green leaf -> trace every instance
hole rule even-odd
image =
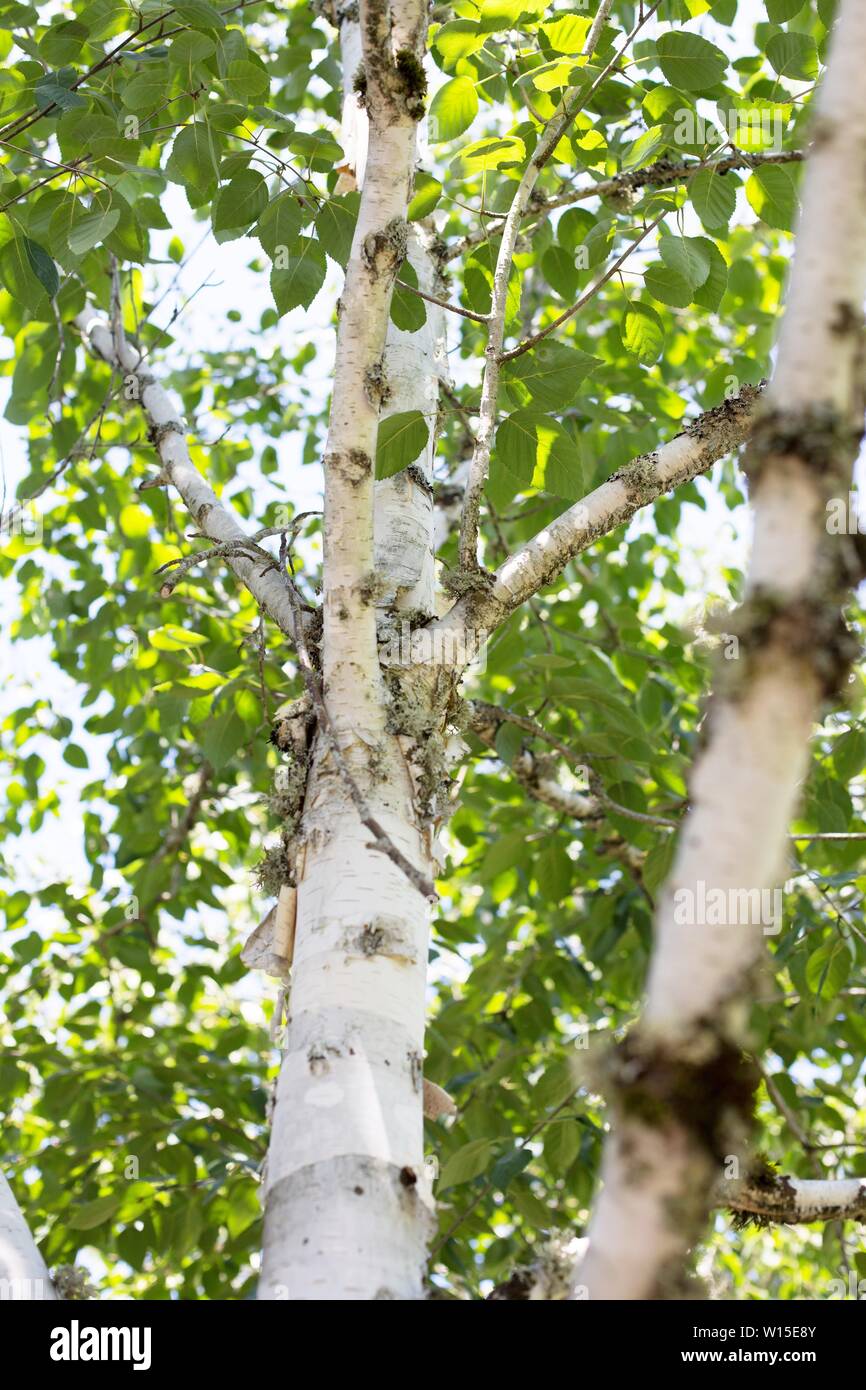
[[[449,1157],[440,1174],[439,1183],[440,1190],[473,1180],[486,1170],[494,1145],[492,1140],[483,1138],[470,1141]]]
[[[643,868],[643,880],[648,891],[655,898],[659,889],[667,879],[673,865],[676,847],[676,835],[672,833],[664,836],[648,853]]]
[[[54,261],[41,245],[26,237],[23,238],[26,254],[31,268],[48,295],[53,298],[59,287],[59,275]]]
[[[580,1083],[580,1078],[574,1062],[567,1057],[548,1066],[533,1088],[533,1098],[539,1109],[556,1108],[574,1094]]]
[[[851,953],[843,939],[837,937],[825,942],[810,954],[806,966],[805,976],[808,987],[815,994],[824,999],[831,999],[836,997],[847,982],[853,963]]]
[[[183,0],[183,3],[173,5],[175,11],[182,20],[193,29],[220,30],[225,29],[225,21],[219,11],[204,0]]]
[[[419,410],[395,413],[381,420],[378,427],[376,461],[376,479],[383,479],[395,475],[414,462],[426,448],[429,438],[429,428],[424,416]]]
[[[326,252],[336,264],[345,269],[349,258],[360,201],[360,194],[353,192],[346,195],[331,198],[323,203],[316,217],[316,231],[320,242]]]
[[[804,0],[765,0],[768,19],[774,23],[784,23],[796,16],[803,7]]]
[[[308,308],[324,283],[326,271],[325,253],[315,238],[298,237],[289,247],[277,248],[270,279],[271,291],[280,316],[299,306]]]
[[[68,242],[70,249],[75,255],[80,256],[105,240],[119,223],[121,213],[117,210],[89,213],[76,221],[68,234]]]
[[[473,20],[459,19],[444,24],[437,30],[433,43],[434,48],[442,58],[442,65],[446,71],[452,70],[461,59],[469,56],[482,47],[486,40],[487,35],[478,22]]]
[[[728,67],[728,57],[713,44],[696,34],[682,30],[672,30],[660,35],[656,45],[659,64],[666,78],[673,86],[688,91],[704,91],[714,87],[721,82]]]
[[[189,67],[210,57],[216,50],[216,42],[205,33],[194,30],[186,30],[175,36],[172,41],[169,50],[169,61],[183,67]]]
[[[35,275],[30,256],[26,244],[27,238],[21,236],[11,238],[0,249],[0,280],[13,298],[23,305],[34,309],[41,298],[47,308],[47,299],[44,293],[44,287]]]
[[[496,481],[501,473],[506,475],[502,481],[512,488],[511,495],[532,485],[569,500],[578,500],[585,492],[581,460],[577,445],[558,420],[552,416],[531,410],[517,410],[506,418],[497,430],[491,477]]]
[[[205,644],[207,639],[204,635],[175,624],[167,624],[149,631],[149,643],[157,650],[171,652],[181,651],[200,646]]]
[[[65,748],[63,754],[64,761],[72,767],[80,769],[86,769],[89,765],[87,756],[84,750],[78,745],[74,743],[68,743]]]
[[[424,218],[437,206],[442,194],[442,184],[430,175],[420,171],[415,178],[415,190],[407,210],[407,220],[412,221]]]
[[[495,1188],[504,1193],[513,1179],[528,1166],[534,1156],[530,1147],[518,1144],[497,1159],[490,1171],[490,1180]]]
[[[651,306],[634,301],[626,312],[622,334],[623,343],[627,351],[637,356],[638,360],[646,365],[654,363],[661,353],[664,343],[664,329],[660,317]]]
[[[399,281],[405,281],[407,285],[417,286],[417,275],[408,259],[403,264],[398,275],[398,283],[394,287],[390,308],[390,317],[395,326],[403,331],[413,333],[423,328],[427,318],[425,302],[422,298],[403,285]]]
[[[846,782],[859,773],[866,764],[866,733],[858,729],[851,729],[834,742],[832,758],[834,766],[842,780]]]
[[[208,721],[201,738],[201,744],[204,755],[217,771],[228,763],[248,737],[244,722],[233,709],[226,709]]]
[[[167,63],[148,63],[143,71],[139,73],[128,83],[122,86],[120,94],[123,105],[131,111],[148,112],[157,108],[165,101],[167,92],[170,88],[175,78]]]
[[[7,928],[11,929],[17,922],[23,919],[30,902],[30,895],[21,889],[7,897],[4,907]]]
[[[197,206],[208,200],[216,188],[221,151],[221,140],[211,126],[203,121],[196,121],[179,132],[175,140],[166,168],[166,174],[173,181],[184,185],[191,206]]]
[[[566,14],[543,26],[543,32],[549,45],[555,52],[577,56],[581,52],[592,22],[590,18],[573,14]]]
[[[736,206],[736,193],[738,184],[735,178],[729,174],[722,175],[708,170],[703,170],[694,176],[688,183],[690,199],[702,223],[708,230],[715,231],[727,228]]]
[[[572,1117],[557,1119],[550,1124],[544,1142],[544,1157],[551,1170],[558,1175],[565,1175],[571,1167],[580,1152],[582,1135],[580,1123]]]
[[[621,165],[624,172],[638,169],[652,162],[668,144],[668,137],[666,129],[661,126],[654,126],[644,132],[624,150]]]
[[[769,165],[753,171],[746,184],[746,197],[758,216],[771,227],[789,231],[793,229],[797,206],[797,181],[788,166]]]
[[[502,835],[487,849],[482,862],[476,873],[478,881],[484,883],[491,883],[503,873],[513,868],[525,846],[525,837],[521,831],[517,833]]]
[[[810,36],[796,32],[786,32],[773,35],[768,41],[766,49],[767,57],[778,76],[788,79],[814,79],[818,73],[818,58],[815,40]]]
[[[728,266],[717,245],[707,238],[694,239],[703,243],[710,267],[707,278],[694,294],[693,303],[712,312],[717,312],[727,288],[728,278]]]
[[[43,111],[50,106],[55,106],[64,111],[86,105],[84,97],[77,92],[71,90],[71,85],[79,77],[73,68],[64,68],[55,73],[49,73],[39,79],[34,86],[34,98],[36,106]]]
[[[444,84],[436,93],[431,103],[428,116],[429,137],[433,142],[440,143],[454,139],[461,134],[470,126],[478,111],[478,98],[474,83],[468,77],[457,77]]]
[[[691,302],[693,293],[692,284],[680,273],[661,262],[653,262],[647,268],[645,274],[645,286],[648,293],[659,302],[672,307],[686,308]]]
[[[70,1230],[91,1230],[107,1221],[121,1206],[125,1199],[125,1193],[112,1193],[72,1209],[71,1214],[66,1217],[65,1224]]]
[[[688,282],[691,287],[692,292],[705,282],[709,274],[710,260],[706,248],[708,244],[704,238],[694,239],[671,235],[663,235],[659,242],[659,251],[664,264]]]
[[[214,232],[230,232],[239,235],[257,221],[268,205],[268,189],[265,179],[255,169],[245,169],[218,190],[213,202],[212,215]],[[229,237],[217,238],[225,241]]]
[[[312,133],[297,131],[289,138],[289,148],[307,162],[311,169],[323,172],[330,171],[342,158],[343,152],[340,146],[329,132],[320,130]]]
[[[476,174],[520,163],[525,159],[525,147],[521,138],[514,136],[490,137],[478,141],[466,147],[452,162],[453,169],[464,174]]]
[[[239,59],[230,62],[224,79],[227,90],[231,96],[240,101],[252,101],[261,100],[269,90],[269,76],[267,71],[261,64]]]
[[[303,209],[297,196],[288,190],[277,195],[268,205],[260,216],[255,233],[267,253],[273,261],[279,247],[287,251],[308,219],[308,215]]]
[[[534,868],[536,881],[540,892],[550,902],[558,902],[567,897],[571,888],[573,873],[573,865],[568,855],[562,847],[556,844],[551,844],[545,848],[537,858]]]
[[[555,411],[576,406],[579,401],[579,389],[584,380],[601,364],[601,359],[579,349],[572,348],[549,339],[507,364],[506,379],[519,381],[527,388],[534,404],[542,411]]]

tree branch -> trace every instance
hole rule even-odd
[[[200,531],[219,545],[250,544],[250,538],[229,509],[217,496],[192,463],[186,439],[186,427],[172,399],[144,364],[144,356],[131,342],[121,341],[106,319],[86,309],[77,315],[75,323],[90,351],[125,377],[125,397],[139,403],[148,422],[156,450],[161,462],[163,480],[176,488]],[[227,553],[226,558],[230,567],[287,637],[293,636],[293,618],[286,579],[274,566],[266,570],[244,553]]]
[[[793,150],[755,154],[738,151],[710,162],[699,160],[677,162],[662,158],[642,169],[619,174],[596,182],[565,190],[549,197],[534,195],[523,217],[524,222],[536,217],[543,217],[555,210],[597,197],[605,198],[647,187],[664,187],[690,181],[697,173],[705,171],[721,176],[738,169],[752,170],[768,165],[781,165],[803,161],[807,157],[804,151]],[[450,245],[441,257],[445,263],[462,255],[498,234],[500,228],[482,228]]]
[[[782,1223],[791,1224],[838,1220],[866,1221],[866,1181],[859,1179],[798,1179],[776,1173],[768,1167],[759,1174],[740,1179],[723,1180],[717,1188],[716,1203],[746,1217],[756,1218],[760,1224]]]
[[[487,634],[508,618],[513,611],[555,578],[574,557],[598,540],[626,522],[662,494],[695,478],[747,440],[752,427],[755,405],[764,387],[746,385],[733,397],[698,417],[681,433],[654,452],[635,459],[554,520],[513,555],[491,577],[491,582],[466,593],[445,616],[420,631],[436,638],[470,629]]]

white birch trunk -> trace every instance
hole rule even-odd
[[[744,653],[734,690],[722,687],[714,702],[707,746],[692,776],[691,802],[673,871],[659,906],[647,1001],[640,1026],[613,1057],[609,1067],[615,1122],[603,1165],[604,1186],[591,1227],[589,1251],[576,1277],[592,1298],[676,1297],[683,1261],[701,1232],[721,1162],[744,1141],[753,1088],[739,1058],[746,1034],[751,979],[763,954],[764,928],[760,922],[705,926],[690,907],[700,896],[700,884],[727,894],[771,887],[781,878],[786,832],[806,769],[808,741],[821,697],[844,673],[844,637],[839,628],[839,605],[854,576],[843,538],[827,537],[826,500],[846,490],[863,423],[861,338],[866,275],[866,10],[861,0],[842,0],[827,76],[819,97],[816,136],[807,170],[789,299],[779,341],[778,366],[747,462],[754,494],[755,534],[746,601],[740,615]]]
[[[423,1168],[422,1070],[429,905],[396,865],[376,849],[321,738],[314,750],[296,859],[298,909],[290,1011],[267,1167],[265,1236],[260,1298],[365,1300],[421,1298],[433,1196]],[[380,399],[370,380],[387,381],[387,409],[435,409],[432,322],[416,344],[389,324],[392,283],[407,245],[405,214],[414,170],[417,105],[402,98],[394,79],[393,54],[403,48],[421,57],[425,11],[419,0],[392,5],[390,35],[383,6],[375,0],[340,26],[348,87],[360,48],[364,66],[370,134],[366,158],[349,103],[344,114],[344,141],[349,165],[363,174],[362,201],[341,303],[333,400],[326,459],[323,694],[340,748],[374,816],[403,855],[429,876],[433,835],[418,813],[412,773],[389,706],[390,693],[378,664],[376,603],[382,592],[432,611],[432,512],[428,489],[412,483],[374,484],[374,463]],[[374,546],[374,511],[380,544]]]
[[[4,1175],[0,1171],[0,1300],[25,1301],[55,1301],[57,1296],[46,1265],[34,1241],[22,1212]]]
[[[433,476],[440,380],[449,378],[446,350],[445,313],[440,307],[427,302],[425,326],[415,332],[402,331],[389,320],[382,365],[384,392],[379,419],[410,411],[422,412],[428,427],[428,445],[411,468],[393,477],[376,481],[374,513],[375,568],[378,581],[377,601],[381,613],[387,608],[430,616],[434,613]],[[355,76],[362,67],[362,43],[359,19],[355,6],[347,6],[339,19],[343,88],[341,142],[344,153],[344,188],[363,188],[367,161],[369,125],[367,114],[354,89]],[[419,288],[436,297],[441,291],[439,271],[429,249],[431,232],[415,222],[408,226],[408,259],[417,276]]]

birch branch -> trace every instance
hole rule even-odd
[[[0,1292],[0,1296],[17,1301],[54,1301],[57,1296],[47,1268],[9,1184],[4,1175],[0,1171]]]
[[[132,343],[121,338],[104,317],[86,309],[75,317],[87,349],[125,377],[124,397],[139,403],[147,420],[162,467],[163,480],[175,487],[200,531],[218,545],[250,547],[251,540],[227,506],[220,500],[192,462],[186,440],[186,426],[175,403],[147,366],[143,355]],[[227,551],[225,558],[234,573],[287,637],[293,637],[293,615],[286,582],[275,567],[264,569],[260,560],[252,560],[247,553]]]
[[[716,1189],[716,1204],[758,1220],[760,1224],[780,1223],[785,1224],[809,1223],[817,1221],[846,1220],[866,1221],[866,1181],[859,1179],[798,1179],[779,1174],[768,1167],[758,1174],[741,1179],[723,1180]]]
[[[786,1224],[791,1225],[837,1220],[866,1221],[866,1183],[858,1179],[808,1180],[787,1177],[768,1168],[759,1175],[737,1180],[723,1180],[716,1187],[712,1204],[735,1214],[737,1226]],[[588,1259],[592,1248],[585,1238],[565,1243],[552,1241],[531,1265],[518,1268],[488,1295],[488,1300],[511,1301],[565,1301],[579,1278],[579,1261]]]
[[[627,521],[662,494],[697,477],[747,439],[752,427],[755,405],[763,388],[746,384],[737,395],[698,417],[681,433],[655,451],[635,459],[554,520],[513,555],[483,584],[464,595],[439,621],[422,630],[430,635],[452,635],[468,629],[487,634],[508,618],[513,611],[555,578],[579,553]]]
[[[592,771],[586,759],[582,764],[574,752],[550,735],[533,720],[523,718],[484,702],[473,702],[470,706],[470,728],[482,743],[501,759],[497,746],[497,733],[502,722],[510,722],[524,729],[533,736],[553,745],[572,766],[585,769],[591,786],[588,794],[562,786],[556,775],[555,761],[551,756],[541,757],[524,748],[508,766],[515,778],[533,798],[547,805],[558,813],[580,821],[598,822],[610,812],[642,824],[670,829],[676,828],[676,823],[666,818],[636,811],[622,805],[607,795],[598,776]]]
[[[752,154],[737,150],[733,153],[709,162],[702,160],[673,161],[665,157],[641,169],[615,175],[597,182],[578,186],[548,197],[533,194],[523,218],[524,222],[536,217],[543,218],[554,210],[594,198],[614,197],[625,192],[630,193],[645,187],[664,187],[688,182],[698,173],[705,171],[718,176],[740,169],[752,170],[768,165],[782,165],[802,162],[806,157],[805,152],[798,150]],[[499,228],[490,231],[483,227],[450,245],[442,255],[443,264],[458,257],[497,235]]]
[[[661,893],[645,1008],[640,1023],[611,1054],[606,1066],[614,1129],[605,1149],[602,1190],[591,1225],[589,1250],[576,1276],[593,1298],[677,1298],[686,1259],[704,1229],[719,1169],[749,1139],[758,1071],[743,1057],[753,980],[764,954],[762,923],[737,910],[726,925],[705,924],[695,916],[699,884],[733,895],[775,884],[783,874],[785,837],[807,767],[809,737],[822,698],[838,691],[846,679],[852,644],[841,618],[841,605],[858,572],[847,539],[827,535],[826,502],[848,488],[863,427],[862,370],[863,304],[866,293],[866,180],[849,172],[866,168],[866,10],[858,0],[842,0],[825,83],[818,99],[818,135],[810,157],[788,301],[779,339],[777,367],[745,465],[752,483],[755,527],[745,601],[736,623],[748,656],[733,687],[718,691],[706,745],[691,778],[691,800],[671,877]]]

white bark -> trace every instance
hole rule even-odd
[[[751,650],[736,693],[716,695],[706,750],[696,765],[687,817],[673,871],[659,905],[647,1000],[641,1024],[611,1069],[616,1120],[603,1165],[604,1186],[590,1230],[590,1249],[577,1277],[594,1298],[663,1298],[700,1231],[710,1204],[715,1167],[744,1136],[749,1089],[736,1069],[747,1020],[750,978],[763,952],[762,924],[703,925],[687,907],[699,897],[699,882],[727,892],[767,888],[779,881],[787,828],[807,765],[807,746],[823,685],[838,663],[837,616],[846,578],[825,526],[825,500],[853,462],[863,417],[857,380],[866,270],[866,11],[860,0],[842,0],[826,81],[818,100],[818,135],[808,165],[789,301],[781,332],[776,377],[766,393],[767,423],[752,450],[755,532],[744,620]],[[770,620],[756,621],[757,600],[771,599]]]
[[[128,342],[118,344],[107,319],[85,309],[74,319],[85,343],[94,354],[125,375],[125,398],[139,403],[149,424],[156,433],[156,449],[165,479],[176,488],[199,529],[217,544],[248,541],[249,537],[227,507],[222,503],[191,461],[183,418],[172,398],[158,382],[136,347]],[[243,557],[229,555],[225,560],[287,637],[292,637],[293,615],[284,580],[274,569],[263,570],[263,565]]]
[[[22,1212],[4,1175],[0,1171],[0,1300],[25,1301],[55,1301],[57,1296],[46,1265],[34,1241]]]
[[[279,1081],[267,1171],[265,1241],[259,1298],[359,1300],[420,1298],[433,1199],[423,1166],[422,1075],[428,904],[395,863],[373,849],[343,780],[319,738],[311,767],[296,860],[298,905],[290,1016]],[[359,216],[341,300],[333,401],[325,460],[324,695],[336,740],[373,814],[402,854],[429,875],[432,837],[419,820],[410,768],[389,720],[389,695],[378,661],[376,613],[379,556],[374,549],[374,466],[380,395],[370,384],[395,370],[394,354],[388,353],[390,292],[406,246],[405,214],[414,167],[416,119],[394,80],[393,54],[403,48],[420,55],[425,11],[419,0],[392,5],[390,29],[381,0],[361,5],[360,22],[370,133]],[[415,584],[432,578],[432,562],[424,555]],[[416,509],[420,530],[429,535],[430,517]],[[344,53],[355,42],[343,23]]]
[[[411,469],[375,483],[374,522],[374,550],[380,614],[387,608],[431,615],[434,611],[435,568],[433,542],[433,462],[435,453],[440,380],[449,380],[444,310],[427,301],[425,326],[414,332],[401,330],[389,319],[382,362],[384,390],[380,419],[410,411],[420,411],[428,425],[428,444]],[[368,152],[369,120],[353,84],[362,66],[361,26],[352,6],[340,19],[340,39],[344,89],[341,140],[344,153],[346,186],[363,188]],[[442,288],[436,264],[429,248],[431,233],[425,226],[409,224],[407,254],[421,290],[438,297]]]
[[[433,463],[436,443],[440,380],[448,376],[444,310],[426,302],[426,324],[414,334],[389,325],[384,355],[384,372],[389,394],[382,411],[382,418],[403,412],[421,411],[428,426],[428,445],[410,469],[376,483],[374,520],[375,566],[380,582],[379,605],[390,604],[397,611],[434,614],[435,573],[434,550]],[[435,263],[428,249],[429,234],[422,228],[410,225],[408,254],[420,288],[436,296],[440,289]]]
[[[758,1183],[747,1178],[722,1182],[717,1189],[716,1204],[771,1222],[790,1224],[832,1220],[866,1220],[866,1182],[860,1179],[802,1179],[773,1174],[765,1177]]]

